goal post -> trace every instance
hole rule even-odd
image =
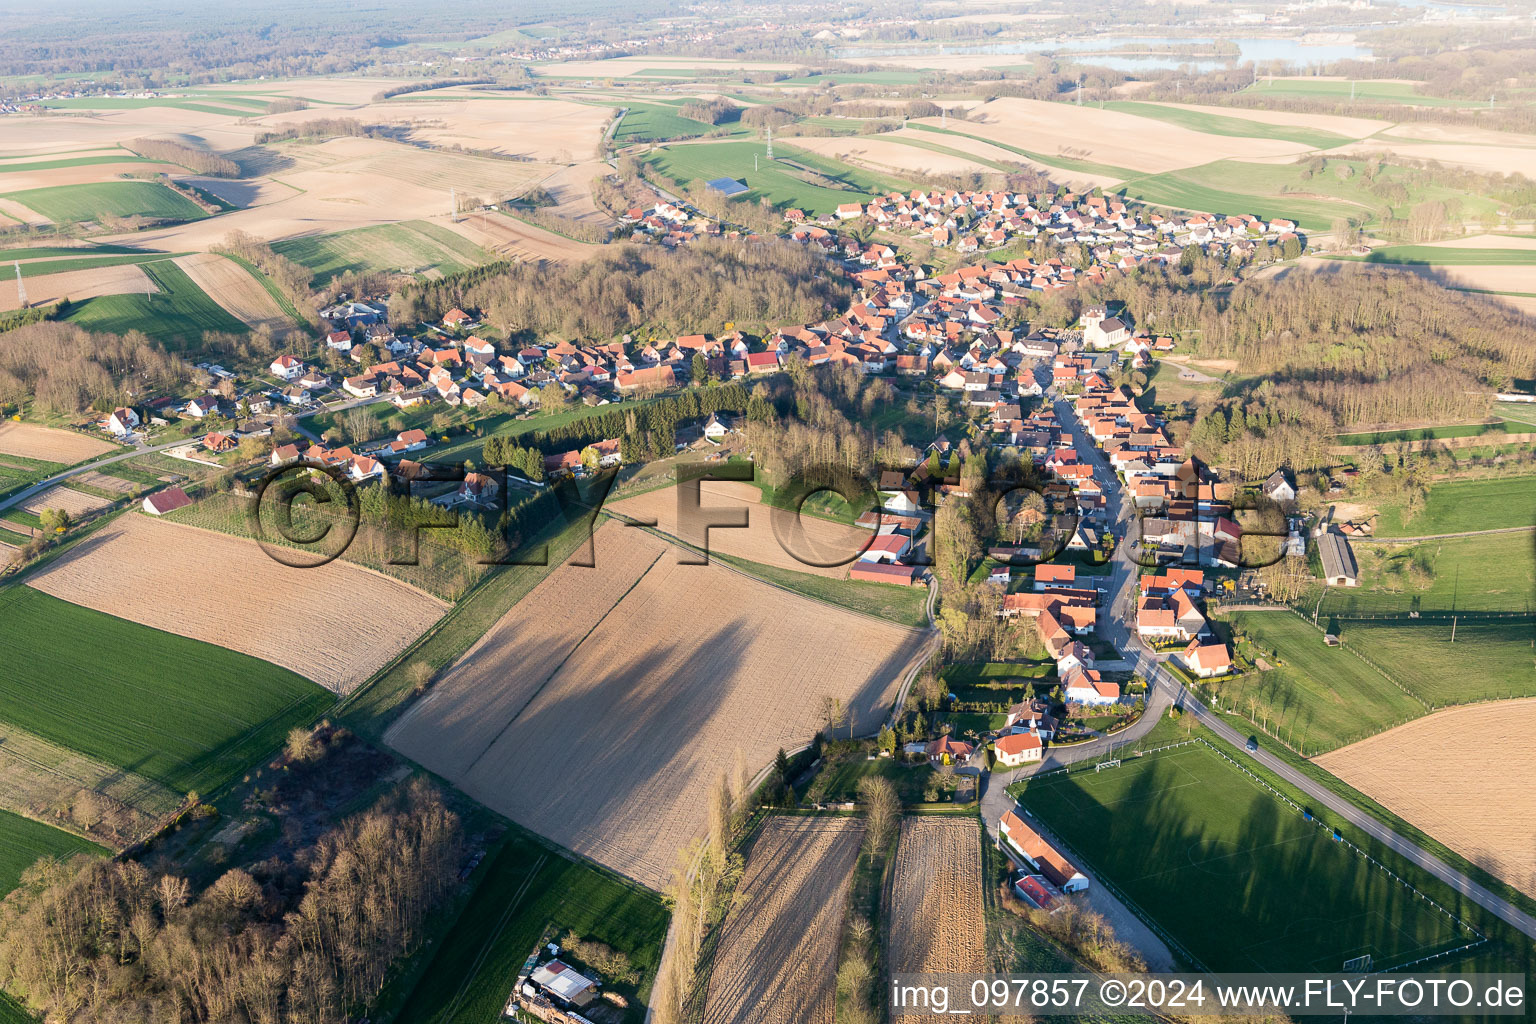
[[[1368,954],[1347,960],[1344,962],[1342,970],[1347,973],[1365,973],[1369,971],[1372,965],[1372,956]]]

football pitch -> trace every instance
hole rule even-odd
[[[1101,878],[1106,878],[1146,918],[1210,970],[1239,972],[1340,971],[1347,959],[1370,954],[1377,969],[1400,964],[1472,941],[1470,933],[1377,865],[1331,837],[1331,830],[1311,821],[1202,743],[1127,761],[1114,769],[1047,776],[1025,783],[1019,801]]]

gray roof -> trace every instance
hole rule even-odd
[[[708,189],[729,197],[747,192],[749,187],[734,178],[723,177],[710,180],[705,184]]]
[[[1319,536],[1318,541],[1325,579],[1344,578],[1353,580],[1358,578],[1358,567],[1346,537],[1332,532],[1325,532]]]

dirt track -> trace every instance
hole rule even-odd
[[[1527,894],[1536,897],[1536,799],[1536,762],[1529,753],[1531,735],[1536,731],[1536,698],[1480,704],[1443,710],[1314,759],[1317,764]]]
[[[343,694],[373,673],[442,616],[446,605],[393,580],[339,561],[314,569],[294,569],[270,559],[254,541],[209,532],[129,512],[77,545],[70,553],[29,578],[29,584],[56,597],[159,629],[233,649],[283,666]]]
[[[893,701],[901,672],[922,642],[921,634],[780,591],[717,566],[677,565],[674,549],[648,533],[609,523],[595,536],[596,569],[561,566],[527,596],[386,737],[390,744],[517,822],[654,888],[663,885],[679,849],[704,829],[707,788],[734,764],[738,749],[753,770],[808,739],[818,726],[817,703],[824,693],[841,698],[853,709],[855,732],[872,731]]]
[[[703,1015],[703,1024],[831,1024],[834,1012],[836,960],[850,877],[864,835],[863,819],[776,817],[765,821],[749,852],[745,872],[722,930]]]

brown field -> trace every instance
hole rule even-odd
[[[12,221],[25,225],[40,227],[45,227],[52,224],[51,220],[13,199],[0,198],[0,215]]]
[[[180,805],[180,796],[158,783],[115,766],[106,765],[5,723],[0,728],[0,808],[65,828],[71,828],[68,810],[83,789],[99,794],[102,820],[92,828],[89,839],[120,850],[145,835],[158,819]]]
[[[185,169],[178,165],[165,163],[126,162],[120,163],[67,166],[38,171],[7,171],[4,165],[0,165],[0,192],[11,192],[44,187],[101,182],[121,179],[127,175],[169,174],[174,175],[184,173]]]
[[[582,242],[548,231],[512,217],[496,213],[469,215],[455,223],[441,222],[447,227],[478,245],[507,257],[526,262],[546,260],[559,264],[584,261],[603,249],[597,244]]]
[[[132,493],[140,487],[132,481],[100,472],[91,471],[76,474],[70,478],[71,482],[78,483],[123,493]]]
[[[986,968],[985,927],[982,910],[981,841],[976,820],[946,817],[915,817],[902,822],[886,921],[891,972],[983,973]],[[937,1015],[911,1018],[924,1024],[935,1024],[945,1018]]]
[[[850,878],[864,836],[863,820],[855,818],[770,817],[764,822],[748,853],[745,872],[722,928],[706,998],[702,1024],[831,1024],[834,1018],[836,965]]]
[[[159,291],[137,264],[109,266],[28,277],[25,281],[28,302],[32,305],[46,305],[65,298],[75,301],[99,296],[132,293],[142,294]],[[19,296],[13,279],[0,284],[0,310],[19,309]]]
[[[789,552],[805,553],[810,561],[825,562],[854,556],[868,546],[874,534],[869,531],[762,505],[760,491],[748,483],[708,481],[700,484],[700,506],[706,510],[746,511],[747,528],[711,528],[706,537],[704,529],[691,523],[678,524],[678,490],[671,486],[609,504],[611,511],[642,521],[655,520],[658,529],[694,545],[763,564],[839,579],[848,578],[848,565],[822,566],[806,564]],[[787,538],[781,546],[779,536]]]
[[[0,454],[9,454],[27,458],[71,464],[111,451],[118,450],[117,446],[103,439],[94,438],[72,431],[49,428],[34,424],[0,420]]]
[[[530,70],[537,76],[568,78],[611,78],[628,76],[642,70],[679,67],[689,69],[717,69],[755,71],[794,70],[797,64],[724,59],[658,56],[630,56],[615,58],[530,65]]]
[[[1417,144],[1382,138],[1364,141],[1349,147],[1330,151],[1330,155],[1347,156],[1361,156],[1389,149],[1392,153],[1415,160],[1432,161],[1442,164],[1458,166],[1487,173],[1505,174],[1526,173],[1536,164],[1536,154],[1528,147],[1504,145],[1436,144]],[[1390,142],[1385,148],[1381,142]]]
[[[1317,764],[1525,893],[1536,896],[1536,801],[1530,798],[1536,786],[1536,760],[1529,756],[1530,737],[1536,729],[1536,698],[1450,708],[1435,713],[1314,759]]]
[[[1433,278],[1449,286],[1496,292],[1529,292],[1536,288],[1536,270],[1528,265],[1437,265],[1433,266],[1378,264],[1376,265],[1416,273]]]
[[[406,84],[411,80],[386,77],[355,76],[331,78],[305,78],[261,81],[259,89],[253,89],[250,83],[239,83],[226,86],[212,85],[200,87],[199,91],[217,92],[225,89],[244,94],[258,91],[273,97],[290,96],[337,104],[366,104],[376,94],[398,85]]]
[[[72,489],[64,485],[57,485],[49,488],[23,503],[22,507],[29,512],[40,515],[44,509],[60,509],[69,513],[70,517],[77,517],[112,504],[110,500]]]
[[[267,290],[243,267],[226,257],[209,253],[196,253],[173,260],[205,293],[233,316],[252,327],[266,326],[275,329],[291,326],[292,322]]]
[[[704,829],[707,788],[734,764],[738,750],[754,770],[809,738],[818,727],[816,703],[824,693],[839,697],[851,708],[854,732],[872,732],[892,703],[901,672],[921,645],[923,634],[791,595],[719,566],[677,565],[675,549],[647,532],[609,522],[594,537],[595,569],[561,565],[514,608],[389,731],[389,744],[521,824],[654,888],[662,886],[680,849]],[[581,770],[555,770],[578,761]]]
[[[949,128],[1015,145],[1026,139],[1028,149],[1045,155],[1060,154],[1155,174],[1223,159],[1251,160],[1266,157],[1280,157],[1308,152],[1309,147],[1288,141],[1224,137],[1193,131],[1136,115],[1072,104],[1012,98],[1001,98],[972,106],[966,122],[954,121]],[[966,140],[948,136],[945,142],[960,150]],[[938,126],[938,119],[932,117],[924,122]]]
[[[290,669],[340,694],[367,678],[441,617],[445,604],[389,578],[339,561],[314,569],[293,569],[271,559],[252,541],[204,531],[131,512],[117,519],[29,580],[30,585],[59,598],[156,628],[233,649]]]

